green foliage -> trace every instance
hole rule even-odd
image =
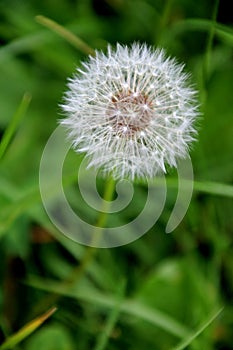
[[[41,329],[28,341],[26,348],[26,350],[35,350],[39,349],[50,350],[74,350],[75,346],[72,342],[71,336],[70,335],[67,329],[66,329],[60,325],[53,324],[55,325],[48,325],[48,326]]]
[[[35,350],[114,349],[187,349],[196,350],[233,349],[233,314],[232,310],[233,292],[233,241],[232,132],[233,128],[232,113],[233,69],[232,61],[233,27],[227,15],[231,10],[216,1],[161,0],[59,0],[26,1],[14,0],[1,0],[0,5],[0,89],[1,93],[0,114],[0,232],[0,309],[0,342],[7,344],[13,339],[15,349]],[[146,235],[129,245],[107,250],[90,248],[78,244],[63,236],[52,224],[44,211],[39,190],[39,164],[46,141],[56,127],[61,112],[59,107],[68,77],[72,75],[90,48],[106,49],[107,43],[129,43],[135,40],[164,47],[168,53],[185,62],[188,70],[192,73],[192,82],[198,87],[202,115],[198,123],[199,133],[198,139],[191,152],[195,178],[193,198],[185,218],[175,231],[167,236],[164,231],[173,206],[177,188],[177,180],[172,172],[167,177],[168,192],[165,208],[158,222]],[[73,207],[86,221],[103,223],[96,212],[83,203],[75,185],[77,168],[82,159],[70,150],[64,165],[64,189]],[[107,223],[111,226],[122,225],[140,212],[146,197],[145,187],[139,183],[135,185],[135,199],[125,212],[109,216]],[[56,304],[59,310],[37,330],[33,328],[21,328]],[[104,181],[98,179],[99,192],[104,193]],[[56,190],[48,177],[48,187],[52,195]],[[22,329],[30,332],[21,333]]]

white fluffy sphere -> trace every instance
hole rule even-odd
[[[136,43],[129,47],[118,44],[115,50],[108,46],[107,54],[96,51],[95,57],[91,57],[82,65],[82,69],[77,69],[77,74],[70,80],[68,85],[69,89],[66,94],[64,103],[62,107],[68,116],[60,121],[68,130],[74,149],[78,152],[85,152],[89,160],[89,165],[102,170],[105,175],[111,174],[116,179],[152,178],[159,172],[166,172],[166,165],[176,167],[177,160],[187,156],[189,143],[194,139],[195,131],[193,124],[198,114],[196,96],[196,91],[187,84],[188,76],[183,71],[183,65],[178,64],[175,60],[165,56],[164,51]]]

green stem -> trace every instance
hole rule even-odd
[[[93,238],[90,245],[93,246],[91,247],[96,246],[101,237],[103,230],[107,220],[108,214],[111,204],[115,187],[115,181],[111,177],[107,182],[105,188],[103,198],[102,206],[100,210],[100,214],[97,220],[94,231],[93,232]],[[96,248],[92,249],[89,250],[91,251],[96,250]]]
[[[221,308],[216,312],[204,322],[205,323],[201,325],[199,329],[192,334],[190,335],[184,340],[171,350],[182,350],[186,348],[189,345],[205,330],[219,315],[223,310],[223,308]]]
[[[216,0],[214,4],[213,12],[212,17],[212,25],[211,25],[207,41],[206,49],[206,53],[204,58],[203,67],[203,84],[206,94],[206,85],[208,78],[210,67],[210,60],[213,42],[214,37],[215,33],[216,21],[218,11],[219,1],[220,0]]]
[[[110,311],[108,317],[106,321],[106,325],[104,327],[102,331],[98,336],[96,345],[94,349],[95,350],[103,350],[107,348],[109,339],[110,338],[119,317],[119,315],[121,311],[121,306],[123,301],[125,289],[125,280],[124,283],[120,284],[119,290],[117,291],[116,298],[113,308]]]
[[[111,204],[111,200],[112,200],[115,188],[115,181],[111,177],[107,182],[105,188],[103,196],[103,200],[102,205],[99,216],[96,223],[95,228],[93,231],[93,238],[90,246],[86,248],[84,255],[80,264],[74,268],[68,277],[61,285],[63,287],[72,287],[74,283],[77,283],[84,273],[97,253],[97,248],[92,245],[96,245],[101,236],[102,231],[106,223],[108,214]],[[48,305],[48,306],[55,303],[59,300],[60,296],[56,294],[52,294],[45,298],[42,302],[37,305],[36,310],[43,308]]]
[[[112,202],[113,195],[115,188],[115,180],[112,179],[114,178],[109,178],[111,179],[108,179],[104,192],[103,198],[103,202],[101,210],[101,214],[98,219],[97,222],[96,226],[99,227],[101,227],[105,225],[107,219],[108,211],[111,205],[111,200]]]
[[[36,318],[32,321],[28,323],[22,328],[19,331],[7,338],[5,342],[0,346],[0,350],[7,350],[15,348],[17,344],[21,342],[37,329],[39,327],[49,318],[53,315],[53,313],[57,311],[57,307],[52,307],[52,308],[42,315]]]
[[[31,98],[30,94],[26,93],[25,93],[20,104],[13,117],[11,121],[2,138],[0,145],[0,160],[4,155],[6,150],[20,122],[25,114],[26,111],[29,105]]]
[[[173,1],[174,0],[167,0],[164,7],[160,22],[159,30],[156,36],[157,39],[155,41],[157,46],[159,46],[161,43],[161,39],[165,29],[168,23],[172,7]]]
[[[73,271],[72,276],[72,281],[77,281],[77,277],[82,273],[83,273],[86,268],[89,264],[96,253],[97,249],[96,247],[93,247],[93,245],[97,246],[96,245],[98,241],[99,240],[105,224],[106,224],[108,214],[111,204],[111,200],[112,200],[115,187],[115,181],[111,177],[106,184],[104,193],[103,198],[102,207],[100,211],[100,214],[93,232],[93,238],[91,242],[91,246],[89,246],[86,250],[81,264],[78,268]]]
[[[77,49],[84,53],[84,54],[91,55],[95,56],[95,51],[87,44],[81,39],[67,29],[62,26],[56,22],[44,16],[39,15],[37,16],[36,17],[36,21],[42,25],[48,28],[59,35],[67,41]]]

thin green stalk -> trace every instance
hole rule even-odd
[[[210,182],[206,181],[204,182],[194,181],[194,191],[195,191],[212,195],[222,196],[229,197],[233,198],[233,186],[229,184],[220,183],[216,182]]]
[[[27,324],[17,332],[9,337],[1,346],[0,344],[0,350],[6,350],[15,348],[15,346],[25,339],[47,320],[50,317],[56,312],[57,308],[53,307],[45,313],[36,318],[32,321]]]
[[[95,347],[94,350],[103,350],[107,348],[107,345],[112,332],[117,321],[121,310],[120,311],[120,306],[122,302],[124,294],[123,293],[125,289],[125,282],[124,284],[120,286],[118,293],[116,297],[116,302],[114,306],[110,312],[105,326],[103,330],[100,334],[97,339],[97,342]]]
[[[31,95],[27,93],[25,93],[20,104],[13,117],[2,138],[0,145],[0,160],[4,155],[9,144],[19,124],[25,114],[26,111],[29,105],[31,99]]]
[[[71,273],[65,281],[60,284],[64,287],[73,287],[73,284],[77,283],[82,276],[93,259],[97,251],[96,245],[101,236],[102,231],[101,228],[103,229],[106,223],[108,214],[111,204],[111,200],[112,200],[115,187],[115,182],[111,177],[106,184],[105,189],[103,196],[102,208],[101,208],[99,216],[96,223],[95,228],[93,231],[93,239],[90,246],[86,248],[85,252],[80,264],[73,269]],[[40,302],[36,309],[40,309],[43,304],[43,308],[48,305],[56,303],[60,296],[57,294],[52,294],[45,298],[42,303]]]
[[[169,315],[153,307],[148,306],[137,300],[129,299],[124,299],[120,306],[120,312],[130,316],[133,319],[141,319],[148,322],[153,325],[162,329],[167,332],[176,336],[177,337],[182,339],[187,337],[191,335],[191,330],[185,325],[184,325]],[[43,278],[36,277],[32,277],[25,282],[32,287],[46,291],[56,293],[62,296],[74,298],[78,300],[82,300],[90,303],[94,305],[101,308],[101,310],[109,309],[113,309],[116,304],[116,299],[115,295],[110,294],[106,294],[98,291],[94,289],[88,289],[84,291],[82,289],[76,288],[72,290],[61,286],[62,283],[46,280],[46,284]]]
[[[167,0],[165,5],[164,8],[160,24],[160,28],[163,29],[165,28],[168,22],[169,17],[170,15],[173,2],[173,0]]]
[[[221,308],[213,315],[207,319],[207,321],[195,332],[189,336],[184,340],[178,344],[175,348],[172,348],[172,350],[182,350],[186,348],[189,345],[205,330],[219,315],[223,310],[223,308]]]
[[[67,29],[62,26],[56,22],[44,16],[39,15],[35,17],[37,22],[51,30],[56,33],[67,41],[77,49],[87,55],[95,55],[95,51],[87,44],[81,39]]]
[[[109,178],[107,181],[107,182],[104,193],[103,198],[104,199],[101,210],[102,214],[103,215],[100,215],[96,225],[98,227],[102,227],[106,222],[108,211],[111,205],[111,203],[115,189],[115,181],[113,178]]]
[[[205,88],[206,91],[206,84],[207,82],[210,69],[211,52],[212,50],[213,41],[215,33],[215,29],[217,14],[218,12],[219,0],[215,0],[212,17],[211,25],[207,41],[206,50],[205,57],[204,55],[203,70],[203,85]]]
[[[112,200],[115,187],[115,181],[111,177],[107,182],[105,188],[102,205],[99,216],[96,223],[95,228],[93,231],[93,238],[90,245],[86,250],[80,266],[79,266],[75,269],[70,277],[71,277],[70,281],[74,281],[76,282],[77,280],[85,270],[95,255],[97,250],[96,245],[101,236],[102,232],[103,229],[106,223],[108,214],[111,204],[111,200]]]
[[[160,22],[159,30],[157,34],[156,35],[156,45],[159,45],[163,34],[164,30],[166,27],[167,26],[171,11],[173,2],[173,0],[167,0],[164,7]]]

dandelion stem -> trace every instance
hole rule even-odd
[[[115,181],[114,179],[110,177],[107,181],[104,192],[102,206],[100,210],[100,214],[95,225],[95,228],[93,232],[93,237],[90,243],[91,248],[92,247],[96,247],[98,242],[101,238],[102,232],[107,220],[107,218],[111,204],[111,202],[113,195],[115,187]],[[96,250],[96,248],[92,248],[94,249],[89,249],[92,250]]]
[[[103,200],[104,200],[102,205],[101,212],[102,215],[99,216],[96,226],[98,227],[102,227],[106,223],[108,212],[109,207],[110,209],[111,204],[111,200],[112,200],[115,187],[115,180],[112,179],[114,178],[109,178],[106,184],[105,191],[104,190]]]
[[[100,214],[97,220],[97,222],[93,231],[93,238],[91,242],[90,241],[90,245],[86,250],[84,256],[81,263],[78,267],[74,269],[69,279],[69,281],[73,281],[77,282],[77,280],[85,270],[87,266],[91,261],[95,254],[97,250],[96,245],[101,236],[102,231],[106,223],[108,214],[111,204],[111,200],[112,200],[115,187],[115,182],[113,178],[109,178],[107,183],[106,184],[104,193],[103,198],[102,207],[100,211]]]
[[[69,283],[77,282],[77,281],[85,271],[87,266],[89,265],[95,255],[97,251],[96,245],[100,238],[101,238],[101,234],[105,224],[106,224],[108,214],[111,204],[111,200],[112,200],[115,187],[115,182],[113,178],[109,178],[106,184],[104,193],[103,198],[102,207],[100,211],[100,214],[97,220],[97,222],[93,231],[93,238],[91,242],[90,241],[90,246],[87,248],[85,252],[81,263],[78,267],[73,270],[70,276],[66,282]]]
[[[97,252],[96,244],[101,237],[102,229],[104,229],[107,220],[107,216],[111,205],[111,200],[112,200],[115,187],[115,181],[113,178],[109,178],[106,184],[103,196],[103,200],[102,205],[99,216],[96,223],[95,228],[93,231],[93,238],[90,244],[86,249],[82,259],[81,263],[72,270],[68,277],[61,283],[61,287],[65,287],[70,288],[81,279],[87,268],[90,264],[94,257]],[[39,310],[43,307],[48,306],[55,303],[59,300],[60,296],[56,294],[51,294],[36,306]]]

